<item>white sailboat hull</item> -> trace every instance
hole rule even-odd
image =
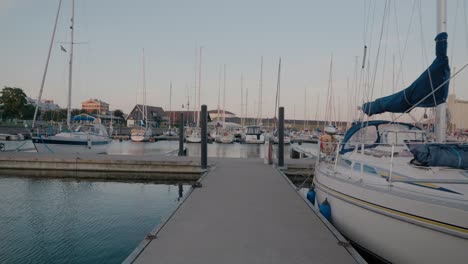
[[[189,143],[201,143],[201,137],[198,137],[190,136],[186,138],[186,142]]]
[[[52,136],[52,137],[43,138],[41,137],[34,137],[33,142],[36,150],[40,153],[76,153],[74,154],[90,153],[97,154],[106,153],[108,147],[111,141],[105,138],[89,140],[80,138],[79,139],[75,139],[63,137]]]
[[[468,215],[466,211],[434,205],[429,202],[424,202],[379,191],[371,190],[368,185],[357,183],[355,178],[353,181],[334,177],[326,174],[327,173],[320,164],[315,176],[314,181],[316,193],[316,203],[322,203],[326,198],[330,205],[333,225],[345,236],[370,251],[387,260],[394,263],[465,263],[468,259],[468,232],[466,228],[468,221]],[[463,227],[446,223],[450,221],[457,223],[465,223]]]
[[[130,139],[134,142],[145,142],[149,141],[152,136],[152,132],[151,128],[137,128],[139,129],[132,130]]]
[[[234,136],[232,135],[220,135],[218,136],[217,136],[215,140],[217,143],[228,144],[233,143],[234,141]]]
[[[247,135],[246,134],[244,143],[249,144],[264,144],[265,142],[265,138],[263,134],[261,136],[260,134],[258,138],[257,135]]]

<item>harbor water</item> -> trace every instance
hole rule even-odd
[[[23,178],[2,176],[0,180],[0,238],[0,263],[121,263],[149,232],[178,205],[182,195],[190,189],[188,185],[171,185],[144,183],[127,183]]]

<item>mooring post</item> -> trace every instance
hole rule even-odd
[[[201,109],[201,168],[203,169],[207,169],[207,106],[202,104]]]
[[[279,125],[278,130],[279,128],[278,135],[279,139],[278,144],[278,166],[280,167],[284,167],[284,107],[279,107]]]
[[[180,113],[179,128],[179,149],[178,156],[185,156],[184,149],[184,117],[183,113]]]

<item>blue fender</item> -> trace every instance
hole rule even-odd
[[[311,187],[307,193],[306,197],[309,202],[310,202],[314,205],[315,203],[315,199],[316,193],[313,187],[312,188]]]
[[[319,206],[319,210],[322,215],[329,221],[331,221],[331,207],[326,198],[325,201],[321,204]]]

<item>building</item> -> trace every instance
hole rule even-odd
[[[163,122],[166,118],[166,114],[162,107],[150,106],[146,106],[148,122],[151,126],[156,127],[158,127],[162,121]],[[144,120],[143,111],[143,105],[137,104],[129,114],[127,117],[127,126],[130,127],[136,126],[141,120]]]
[[[212,110],[208,111],[208,113],[213,120],[214,120],[218,119],[218,110],[216,109],[214,110]],[[225,115],[226,119],[231,118],[235,118],[236,116],[235,114],[229,111],[225,111]],[[223,110],[220,109],[219,114],[220,112],[220,116],[219,118],[221,121],[223,117]]]
[[[56,110],[60,108],[59,105],[54,103],[54,100],[47,99],[43,99],[39,104],[39,109],[42,111],[52,111]],[[36,105],[37,101],[38,100],[34,99],[27,97],[27,100],[29,104]]]
[[[82,107],[81,109],[88,113],[97,113],[105,115],[108,114],[109,110],[109,104],[97,99],[90,99],[81,103]]]
[[[450,126],[452,130],[457,129],[468,129],[468,118],[464,115],[468,113],[468,101],[459,99],[453,94],[449,94],[447,102],[448,107],[448,111],[450,118]]]
[[[173,126],[177,126],[180,122],[180,114],[183,113],[184,115],[184,124],[187,126],[192,126],[196,125],[197,111],[168,111],[164,113],[166,114],[166,116],[164,120],[165,122],[169,123],[169,119],[170,117],[172,127]],[[212,118],[210,113],[208,113],[207,122],[211,122]]]

